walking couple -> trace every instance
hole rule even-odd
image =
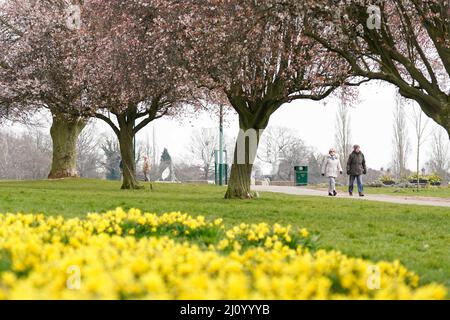
[[[347,163],[347,173],[349,176],[349,186],[348,190],[351,197],[353,194],[355,179],[357,182],[359,196],[364,197],[364,191],[362,179],[362,175],[367,173],[366,163],[364,155],[361,151],[359,145],[355,145],[352,152],[349,157]],[[329,155],[325,159],[322,166],[322,176],[325,176],[329,178],[329,186],[328,190],[329,196],[337,196],[336,187],[336,178],[341,174],[343,174],[343,170],[339,159],[334,148],[329,150]]]

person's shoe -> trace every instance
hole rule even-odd
[[[351,192],[349,192],[349,196],[353,196],[353,193]]]
[[[359,193],[360,198],[361,197],[364,197],[364,194],[363,193]]]
[[[336,196],[337,194],[336,190],[333,191],[333,196]]]
[[[333,196],[333,194],[332,193],[328,193],[329,196]]]

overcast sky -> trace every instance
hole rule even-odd
[[[360,104],[350,109],[352,137],[352,143],[360,144],[366,157],[368,166],[375,169],[386,168],[390,165],[392,149],[392,130],[393,113],[395,105],[395,88],[389,84],[371,83],[360,86]],[[335,143],[335,132],[336,114],[339,103],[336,99],[328,99],[325,103],[306,100],[297,101],[284,105],[272,116],[269,126],[282,126],[294,129],[298,132],[298,136],[309,145],[313,146],[319,151],[325,154]],[[218,128],[218,120],[205,115],[201,119],[195,120],[191,123],[181,124],[177,121],[166,120],[162,119],[154,123],[159,152],[166,147],[173,156],[178,159],[186,155],[191,134],[194,128]],[[238,131],[237,115],[232,115],[225,133],[229,136],[235,136]],[[422,165],[428,158],[430,138],[423,146]],[[415,165],[415,148],[412,147],[411,156],[408,163],[408,167],[413,169]],[[151,140],[153,128],[149,126],[138,138],[144,139],[148,135]],[[411,122],[408,121],[411,146],[414,146],[414,133]],[[443,129],[430,119],[429,130]]]
[[[360,103],[350,109],[352,137],[352,144],[360,144],[364,153],[368,166],[375,169],[386,168],[390,166],[392,150],[392,125],[395,102],[395,88],[391,85],[375,82],[360,86]],[[336,114],[339,103],[336,99],[327,99],[326,102],[317,102],[306,100],[299,100],[283,106],[272,116],[269,126],[281,126],[294,129],[305,142],[324,154],[335,144],[335,132]],[[158,156],[158,160],[163,149],[167,147],[174,160],[180,160],[188,156],[191,135],[195,129],[205,128],[218,130],[218,119],[206,114],[195,119],[187,119],[181,122],[177,120],[161,119],[154,122],[138,134],[138,139],[144,140],[148,137],[152,142],[153,125],[155,128]],[[231,114],[228,118],[225,134],[230,139],[236,136],[238,131],[238,118],[236,114]],[[411,121],[408,121],[410,141],[412,149],[407,166],[414,171],[416,150],[414,146],[415,139]],[[112,130],[100,120],[95,120],[95,126],[98,133],[112,135]],[[422,151],[421,166],[424,166],[429,154],[431,136],[423,146]],[[430,119],[429,132],[443,129]],[[17,124],[8,128],[10,130],[20,130]],[[412,102],[408,107],[412,108]]]

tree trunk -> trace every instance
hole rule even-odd
[[[128,125],[125,127],[121,126],[120,132],[118,136],[120,147],[122,166],[123,181],[121,189],[142,189],[144,186],[140,186],[136,178],[136,167],[134,149],[133,140],[134,136],[133,131],[133,125]]]
[[[233,163],[231,170],[230,178],[227,191],[225,195],[225,199],[249,199],[253,198],[251,191],[251,176],[253,165],[251,164],[239,164]]]
[[[58,114],[53,114],[53,120],[50,132],[53,144],[53,157],[51,170],[48,177],[50,179],[55,179],[71,177],[77,177],[77,172],[76,162],[77,156],[77,142],[79,135],[85,126],[87,122],[86,120],[80,117],[71,118],[67,116]]]
[[[235,147],[234,160],[231,168],[231,172],[227,191],[225,195],[225,199],[249,199],[253,198],[251,190],[251,176],[254,162],[262,133],[262,129],[254,129],[252,128],[248,130],[241,129],[238,136],[238,140]],[[248,134],[249,138],[246,137]]]
[[[205,173],[204,174],[204,180],[207,181],[208,181],[210,168],[210,165],[205,165],[204,168]]]

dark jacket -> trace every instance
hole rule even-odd
[[[349,175],[360,176],[358,175],[366,174],[367,172],[366,164],[364,155],[362,152],[356,153],[354,150],[350,155],[347,164],[347,174]]]

